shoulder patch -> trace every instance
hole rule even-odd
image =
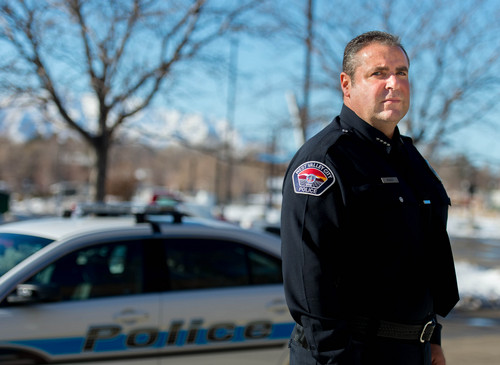
[[[308,195],[319,196],[326,191],[329,187],[333,185],[335,181],[335,177],[331,169],[321,162],[313,161],[309,161],[300,165],[293,173],[293,184],[295,193]]]

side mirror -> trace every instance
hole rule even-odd
[[[50,285],[28,284],[18,284],[15,292],[7,297],[7,302],[10,304],[25,304],[45,302],[49,302],[58,301],[60,298],[59,288]]]

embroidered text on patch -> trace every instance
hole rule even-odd
[[[293,172],[293,178],[294,192],[300,194],[306,194],[315,196],[319,196],[331,186],[335,183],[335,177],[330,169],[323,163],[315,161],[310,161],[302,164]]]

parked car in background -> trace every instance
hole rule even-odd
[[[0,364],[90,363],[104,364],[274,364],[286,363],[285,345],[294,325],[285,304],[282,282],[279,237],[242,229],[223,222],[187,217],[174,210],[167,215],[150,215],[143,212],[135,216],[113,217],[46,218],[0,225]]]

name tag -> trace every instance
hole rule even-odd
[[[397,177],[381,177],[381,179],[382,183],[387,184],[395,183],[399,183],[399,181]]]

